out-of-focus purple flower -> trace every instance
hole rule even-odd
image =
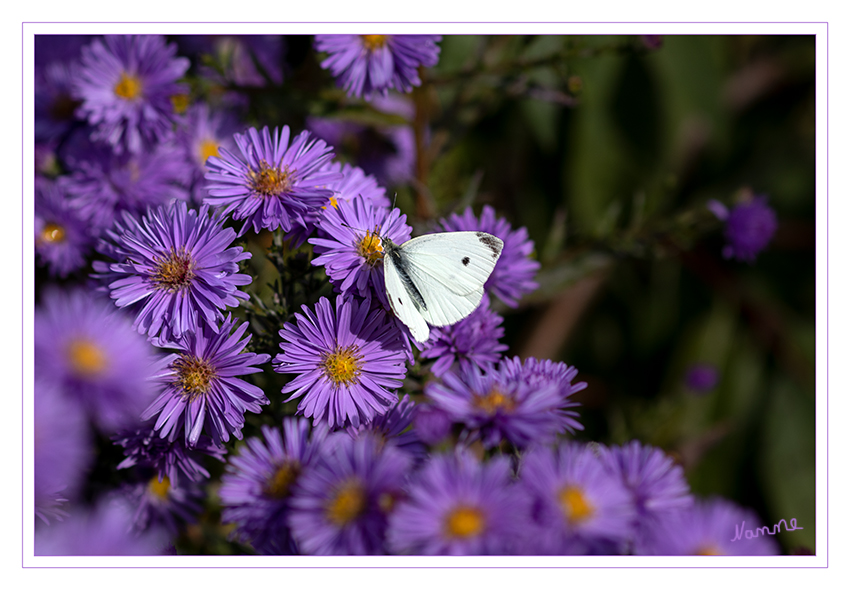
[[[669,513],[659,522],[654,525],[648,536],[637,544],[635,553],[641,555],[779,555],[779,547],[771,535],[775,529],[762,526],[759,518],[755,512],[740,507],[724,499],[714,498],[695,502],[691,508]],[[786,531],[789,523],[785,523]]]
[[[652,50],[659,49],[663,44],[663,35],[640,35],[640,39],[643,45],[648,49]]]
[[[171,143],[164,143],[138,154],[128,154],[116,155],[101,146],[89,144],[83,139],[69,161],[70,173],[63,185],[68,193],[71,204],[82,218],[86,219],[94,226],[92,232],[99,232],[100,228],[109,228],[124,210],[138,217],[146,213],[149,207],[165,205],[174,200],[184,201],[188,199],[187,187],[191,172],[179,148]]]
[[[178,141],[185,154],[191,170],[190,192],[194,202],[200,204],[209,194],[207,190],[204,176],[209,169],[205,166],[209,156],[219,156],[219,148],[223,147],[232,151],[235,147],[233,136],[238,127],[235,118],[226,111],[212,111],[206,103],[200,103],[190,107],[186,115],[185,124],[178,130]]]
[[[279,85],[283,82],[282,60],[284,48],[284,38],[280,35],[183,35],[177,38],[177,42],[183,52],[201,62],[203,55],[211,56],[222,70],[218,71],[210,67],[202,66],[200,72],[203,77],[218,84],[233,84],[237,86],[264,87],[267,83],[266,78],[256,65],[254,60],[274,84]]]
[[[630,492],[636,511],[637,518],[635,522],[638,536],[650,526],[649,519],[656,520],[671,512],[691,507],[693,500],[681,466],[676,465],[661,449],[642,444],[636,440],[624,446],[600,447],[603,462],[610,473],[620,478],[622,483]]]
[[[317,136],[356,160],[366,173],[374,175],[381,184],[389,186],[408,182],[414,174],[416,155],[416,142],[411,122],[414,116],[414,105],[407,97],[392,94],[385,97],[377,96],[371,101],[371,106],[381,112],[402,117],[402,122],[398,124],[374,125],[366,125],[352,121],[329,118],[307,117],[307,128]]]
[[[379,209],[389,209],[390,202],[385,193],[385,189],[378,184],[374,177],[365,174],[362,169],[338,162],[333,162],[326,165],[327,171],[341,174],[341,179],[332,183],[327,187],[333,190],[334,194],[326,205],[301,216],[303,223],[293,225],[292,231],[286,236],[293,240],[293,247],[297,247],[307,240],[320,223],[326,211],[336,208],[339,200],[350,201],[361,199]],[[319,234],[322,238],[327,236],[320,228]]]
[[[72,83],[76,76],[77,63],[54,62],[42,68],[37,68],[34,83],[35,114],[34,123],[34,132],[36,141],[48,141],[56,138],[68,130],[75,120],[75,111],[80,104],[72,95]]]
[[[564,442],[555,448],[537,447],[522,458],[519,472],[520,486],[526,495],[533,519],[526,531],[530,540],[526,552],[543,554],[615,552],[617,547],[631,537],[635,510],[631,496],[619,477],[610,473],[591,447],[576,443]]]
[[[202,509],[202,502],[206,494],[196,482],[186,481],[180,486],[172,485],[168,477],[160,479],[156,474],[148,479],[134,484],[126,484],[119,492],[135,509],[133,516],[133,530],[138,532],[161,526],[168,530],[173,535],[177,535],[184,523],[194,523]]]
[[[409,487],[408,493],[391,516],[387,542],[394,552],[405,554],[447,555],[468,555],[505,554],[511,551],[524,522],[524,514],[517,509],[518,499],[511,478],[510,462],[507,458],[497,457],[485,463],[479,462],[468,452],[458,451],[454,454],[433,456],[416,475]]]
[[[222,208],[225,215],[231,214],[235,220],[246,220],[239,234],[244,234],[251,225],[256,233],[263,228],[273,230],[281,228],[287,233],[295,223],[303,223],[301,217],[327,204],[334,192],[326,186],[340,179],[341,175],[323,168],[333,157],[333,151],[324,141],[311,138],[310,133],[305,131],[296,136],[290,145],[290,131],[288,126],[284,126],[281,134],[277,128],[271,134],[267,126],[260,132],[250,127],[246,134],[234,134],[234,140],[239,150],[238,154],[222,147],[218,156],[211,156],[207,161],[206,187],[209,193],[204,202],[212,206]]]
[[[768,199],[766,195],[753,195],[749,193],[730,211],[719,201],[713,200],[708,203],[708,208],[722,221],[726,221],[725,234],[727,244],[723,250],[723,257],[728,258],[735,258],[741,261],[753,263],[760,252],[765,249],[779,226],[775,212],[768,204]]]
[[[210,477],[209,473],[200,462],[202,455],[211,456],[222,462],[226,453],[225,449],[214,444],[209,437],[201,436],[193,447],[187,448],[183,439],[171,441],[161,438],[150,423],[142,428],[122,432],[113,437],[114,442],[122,447],[126,457],[116,468],[124,469],[136,466],[153,470],[160,481],[166,478],[175,486],[181,486],[187,481],[199,482]]]
[[[35,555],[55,556],[74,555],[106,556],[111,555],[163,555],[169,540],[165,530],[155,527],[141,534],[132,532],[133,516],[133,508],[123,501],[114,499],[109,501],[103,500],[91,510],[80,509],[71,513],[65,522],[38,529],[35,536]]]
[[[470,367],[463,371],[445,373],[442,382],[431,382],[426,385],[425,394],[439,408],[445,412],[456,422],[462,423],[489,448],[498,446],[503,438],[520,448],[550,442],[567,427],[560,411],[563,401],[558,387],[554,384],[541,385],[531,384],[523,379],[508,378],[493,366],[482,372],[476,367]]]
[[[95,36],[78,34],[70,35],[38,34],[34,36],[34,59],[36,67],[42,67],[54,63],[61,62],[66,63],[78,59],[82,48],[93,40]]]
[[[233,229],[223,227],[224,219],[219,215],[210,215],[208,206],[202,206],[199,211],[189,209],[184,201],[150,211],[140,222],[131,216],[124,213],[123,222],[107,232],[110,241],[101,243],[101,250],[118,262],[109,264],[95,260],[94,268],[108,285],[110,295],[118,307],[132,306],[137,311],[134,326],[155,342],[177,340],[183,333],[196,331],[201,325],[207,325],[215,331],[224,317],[222,309],[239,305],[239,300],[249,297],[237,287],[250,284],[251,276],[238,273],[238,262],[250,258],[251,254],[240,247],[228,247],[237,235]]]
[[[405,374],[405,355],[397,329],[380,310],[371,310],[369,301],[359,302],[338,296],[334,306],[323,296],[315,306],[315,312],[302,305],[303,315],[295,313],[296,323],[286,323],[280,332],[282,352],[275,357],[275,372],[298,375],[283,387],[282,392],[291,394],[287,401],[303,396],[298,406],[298,413],[313,418],[314,424],[325,420],[331,428],[357,427],[387,413],[398,397],[389,390],[399,387]]]
[[[502,353],[509,347],[498,340],[505,334],[502,325],[503,318],[489,308],[489,297],[485,294],[481,304],[473,313],[456,323],[445,327],[432,327],[429,338],[421,354],[419,359],[437,359],[430,369],[438,377],[444,375],[456,362],[462,371],[475,366],[483,369],[498,362]]]
[[[442,38],[438,35],[315,35],[316,50],[330,54],[321,64],[322,68],[329,69],[339,85],[351,96],[371,98],[376,93],[386,95],[389,89],[395,89],[401,92],[409,92],[421,83],[417,70],[419,66],[432,67],[438,62],[440,49],[437,44]]]
[[[434,446],[446,439],[451,432],[452,420],[448,414],[439,408],[431,404],[418,404],[418,410],[414,419],[414,429],[420,440],[429,445]]]
[[[363,424],[358,428],[351,428],[344,430],[355,438],[365,435],[372,435],[376,436],[385,444],[399,448],[417,458],[423,458],[427,450],[417,433],[411,428],[419,407],[406,395],[401,399],[390,410],[367,425]]]
[[[244,322],[231,334],[236,321],[228,317],[221,326],[214,328],[206,324],[194,332],[187,332],[172,343],[162,343],[167,347],[180,351],[166,357],[167,367],[157,375],[157,380],[163,384],[163,391],[142,414],[142,419],[147,420],[156,417],[155,428],[161,436],[172,442],[183,432],[188,447],[196,446],[203,430],[209,434],[214,444],[220,445],[228,441],[231,435],[241,440],[245,411],[260,413],[262,405],[270,403],[260,388],[239,378],[243,375],[261,372],[259,365],[267,363],[271,356],[243,351],[252,336],[241,339],[248,327],[248,322]]]
[[[157,370],[157,362],[153,349],[146,340],[134,331],[130,320],[108,301],[89,291],[80,289],[71,291],[49,291],[45,293],[41,307],[36,310],[34,321],[35,359],[35,373],[55,384],[64,395],[85,409],[86,413],[104,430],[108,431],[137,424],[141,413],[155,395],[154,385],[150,380]]]
[[[94,129],[92,138],[109,144],[116,153],[129,152],[140,153],[168,135],[175,120],[172,97],[187,94],[188,88],[176,82],[189,68],[189,59],[176,56],[176,45],[165,43],[164,37],[157,35],[109,35],[83,48],[79,73],[75,80],[75,97],[83,101],[78,112]]]
[[[384,553],[384,540],[387,518],[402,493],[402,489],[411,461],[410,456],[391,446],[383,445],[377,437],[367,435],[354,439],[341,433],[331,437],[326,444],[334,444],[333,449],[320,454],[314,466],[303,474],[290,500],[289,525],[300,550],[303,554],[324,555],[364,555]]]
[[[67,514],[62,509],[64,503],[76,499],[77,492],[92,458],[91,437],[87,421],[81,407],[60,393],[56,385],[40,378],[35,381],[34,400],[34,469],[35,515],[49,525],[51,519],[61,520]]]
[[[263,438],[249,437],[237,456],[230,457],[219,493],[222,504],[222,523],[235,523],[234,537],[251,545],[261,554],[292,554],[296,552],[287,521],[293,490],[304,473],[310,469],[320,453],[330,451],[331,447],[322,446],[329,430],[322,424],[311,433],[309,421],[304,418],[284,418],[282,430],[262,426]]]
[[[587,388],[587,383],[583,382],[572,383],[578,373],[577,369],[562,362],[557,362],[546,359],[527,358],[524,362],[518,357],[502,359],[498,369],[506,380],[521,380],[534,387],[541,388],[554,385],[559,391],[561,403],[558,413],[562,420],[564,429],[571,433],[585,428],[577,421],[578,413],[571,409],[581,405],[569,398],[574,394]]]
[[[475,216],[470,206],[462,215],[454,214],[441,221],[444,231],[483,231],[499,238],[504,242],[503,250],[490,277],[485,284],[485,289],[510,307],[516,307],[521,297],[537,288],[538,284],[533,279],[541,264],[529,257],[534,249],[534,244],[528,237],[527,230],[523,227],[512,231],[510,224],[506,220],[496,218],[495,210],[489,206],[484,206],[480,219]]]
[[[717,385],[719,381],[719,372],[715,366],[707,363],[698,363],[690,366],[685,375],[685,385],[692,391],[699,394],[707,393],[713,390]]]
[[[406,215],[401,215],[398,209],[389,210],[375,205],[358,197],[349,202],[344,200],[337,201],[336,206],[325,210],[319,226],[327,238],[310,238],[309,243],[313,245],[316,256],[311,263],[316,266],[323,266],[330,280],[342,294],[354,293],[365,298],[377,297],[384,307],[388,309],[384,279],[382,238],[387,237],[395,243],[403,243],[410,238],[412,230],[406,223]]]
[[[82,268],[86,263],[86,258],[95,243],[88,232],[87,225],[79,216],[77,211],[71,207],[61,183],[39,178],[35,184],[35,251],[40,261],[48,267],[48,271],[52,276],[65,277],[69,274]]]

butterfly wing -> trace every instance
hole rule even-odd
[[[393,312],[409,329],[411,334],[416,341],[423,343],[428,340],[430,330],[424,318],[419,311],[420,306],[413,298],[404,284],[394,263],[390,257],[384,257],[384,266],[385,289]]]
[[[438,291],[437,284],[455,294],[462,295],[472,294],[479,290],[487,280],[492,272],[504,246],[502,240],[485,232],[467,231],[460,231],[424,235],[410,240],[399,246],[409,267],[410,278],[419,285],[420,280],[434,288],[429,291]]]

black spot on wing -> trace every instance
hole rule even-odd
[[[470,261],[469,257],[464,257],[462,260],[462,264],[465,266],[467,266],[468,265]]]
[[[403,305],[402,302],[401,298],[397,298],[399,305]]]
[[[488,247],[492,251],[493,258],[497,258],[501,252],[501,248],[497,239],[493,236],[484,232],[476,232],[476,235],[481,243]]]

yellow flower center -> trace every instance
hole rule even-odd
[[[290,488],[300,473],[301,467],[300,463],[294,460],[287,460],[278,466],[276,470],[267,480],[263,488],[264,494],[276,499],[282,499],[288,497],[291,492]]]
[[[451,511],[446,517],[445,522],[444,531],[446,536],[452,538],[467,538],[478,535],[482,532],[485,523],[484,516],[479,509],[465,506],[461,506]]]
[[[134,100],[142,93],[142,85],[141,81],[137,76],[131,75],[125,72],[122,72],[120,80],[114,87],[114,93],[118,96],[126,100]]]
[[[590,518],[595,512],[593,505],[589,503],[584,494],[582,489],[574,486],[566,486],[559,494],[559,498],[561,505],[561,509],[571,524],[578,524]]]
[[[155,256],[154,261],[157,265],[156,271],[152,278],[158,288],[174,292],[188,288],[191,284],[195,276],[194,272],[195,262],[182,246],[178,252],[172,248],[166,256],[160,259]]]
[[[207,138],[201,142],[198,150],[201,163],[204,165],[210,156],[219,156],[219,144],[215,139]]]
[[[176,114],[181,114],[185,113],[188,108],[189,104],[189,94],[175,94],[170,97],[173,109]]]
[[[338,526],[344,526],[359,517],[366,510],[366,496],[363,484],[358,478],[352,478],[341,485],[336,491],[334,495],[326,505],[326,515],[329,521]]]
[[[708,544],[702,546],[698,548],[694,555],[713,556],[724,555],[722,551],[716,546],[712,544]]]
[[[42,241],[49,243],[60,243],[64,241],[66,237],[66,234],[64,228],[57,224],[53,223],[47,223],[42,230],[41,235]]]
[[[389,35],[361,35],[363,42],[364,47],[369,51],[373,51],[382,47],[385,45],[388,39]]]
[[[148,485],[148,491],[153,495],[163,500],[166,499],[170,488],[170,482],[167,476],[163,477],[162,481],[159,480],[158,476],[154,476],[150,481]]]
[[[68,358],[70,362],[72,370],[78,375],[84,377],[93,377],[103,372],[107,366],[108,358],[102,349],[95,343],[90,340],[83,338],[77,338],[70,342],[67,349]]]
[[[335,386],[348,385],[357,382],[361,371],[359,349],[355,344],[345,348],[337,348],[334,352],[325,354],[321,362],[321,366],[326,376],[333,382]]]
[[[271,167],[264,161],[260,161],[260,171],[249,171],[251,186],[256,193],[262,196],[278,196],[287,191],[291,188],[292,180],[292,174],[285,165],[282,171],[279,167]]]
[[[358,245],[358,254],[367,260],[365,261],[371,266],[375,266],[378,260],[382,259],[384,255],[380,236],[375,232],[370,231],[361,239]]]
[[[329,200],[329,205],[333,207],[333,208],[337,208],[338,204],[338,200],[335,196],[331,196]],[[327,206],[323,206],[322,209],[326,209]]]
[[[178,383],[182,391],[183,397],[192,400],[209,392],[212,380],[216,377],[216,371],[214,366],[207,360],[187,354],[181,354],[171,365],[172,370],[176,373]]]
[[[515,407],[515,403],[512,397],[503,393],[494,387],[486,395],[474,395],[472,402],[473,405],[485,411],[490,415],[494,415],[499,411],[512,412]]]

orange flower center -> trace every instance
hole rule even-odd
[[[364,47],[369,51],[373,51],[382,47],[385,45],[388,39],[389,35],[361,35],[363,42]]]
[[[339,526],[344,526],[359,517],[366,510],[366,495],[363,484],[358,478],[352,478],[341,485],[337,490],[326,506],[326,517],[333,523]]]
[[[484,527],[485,521],[484,516],[479,509],[473,507],[461,506],[451,511],[446,517],[445,522],[444,531],[447,537],[456,538],[468,538],[480,534]]]

